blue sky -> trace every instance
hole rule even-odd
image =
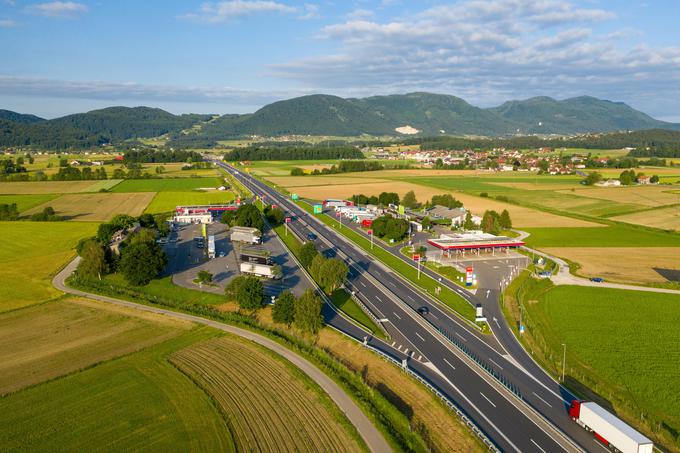
[[[0,108],[52,117],[114,105],[150,105],[176,112],[247,113],[275,100],[319,92],[351,97],[420,91],[454,94],[477,106],[493,106],[512,99],[543,95],[559,98],[586,95],[625,102],[656,117],[680,122],[680,3],[676,0],[490,0],[430,1],[370,0],[343,1],[239,0],[218,2],[155,0],[42,1],[0,0]]]

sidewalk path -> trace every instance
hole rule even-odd
[[[172,317],[204,325],[245,338],[261,345],[275,352],[295,365],[321,387],[330,397],[355,427],[368,446],[370,450],[377,453],[393,451],[382,435],[351,398],[330,378],[309,361],[274,341],[256,333],[240,328],[197,316],[177,312],[86,292],[67,287],[65,281],[77,267],[81,257],[77,257],[56,275],[52,282],[55,287],[63,292],[108,303]]]

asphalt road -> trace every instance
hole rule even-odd
[[[293,215],[294,219],[290,226],[302,237],[306,237],[308,232],[314,232],[332,251],[348,261],[352,268],[348,281],[363,300],[368,301],[388,321],[383,324],[393,338],[404,341],[401,350],[408,349],[408,366],[426,379],[458,405],[502,451],[573,451],[578,450],[525,404],[513,398],[479,367],[475,365],[436,329],[444,330],[456,341],[481,360],[487,368],[518,388],[524,401],[531,400],[530,405],[546,405],[541,412],[556,425],[570,433],[584,450],[599,449],[598,444],[567,417],[562,396],[531,377],[507,358],[478,337],[478,333],[415,288],[369,257],[362,251],[334,231],[264,184],[224,164],[226,169],[240,179],[256,194],[267,196],[267,202],[275,202]],[[416,309],[425,305],[431,308],[426,320],[416,313]]]

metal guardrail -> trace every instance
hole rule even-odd
[[[381,321],[353,292],[350,292],[350,296],[363,311],[375,322],[379,329],[380,329],[386,334],[387,338],[392,338],[383,326]]]

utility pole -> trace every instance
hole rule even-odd
[[[564,382],[565,377],[566,359],[566,344],[562,343],[563,349],[563,355],[562,378],[562,382]]]

